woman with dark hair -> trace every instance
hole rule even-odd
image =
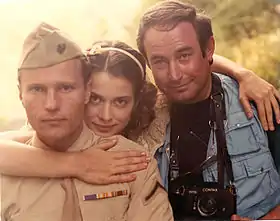
[[[133,49],[123,42],[101,41],[103,42],[96,42],[91,49],[87,51],[87,55],[92,68],[92,92],[90,100],[86,107],[86,116],[85,121],[90,129],[99,135],[107,137],[117,134],[121,134],[129,138],[138,137],[143,130],[149,126],[154,117],[154,107],[156,100],[157,88],[150,82],[146,81],[146,65],[145,60],[139,52]]]

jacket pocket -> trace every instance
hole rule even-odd
[[[275,190],[280,187],[280,181],[279,176],[273,164],[272,158],[269,152],[265,152],[267,153],[257,154],[253,157],[245,159],[246,160],[232,162],[234,177],[234,183],[236,187],[237,195],[237,209],[239,213],[255,205],[260,204],[267,198],[272,195]],[[206,170],[207,176],[208,177],[207,181],[217,181],[217,163]]]
[[[248,119],[244,112],[237,112],[228,116],[227,122],[225,128],[227,144],[228,151],[233,161],[237,160],[234,156],[238,156],[238,160],[242,160],[244,160],[242,156],[251,157],[246,154],[253,154],[257,152],[261,149],[260,143],[258,141],[260,136],[254,127],[258,127],[256,119]]]
[[[271,154],[268,148],[267,139],[265,134],[257,118],[248,119],[246,115],[242,112],[239,112],[229,115],[227,121],[225,128],[227,142],[227,146],[233,167],[234,181],[237,191],[237,211],[242,214],[243,211],[252,207],[253,210],[254,205],[260,205],[267,198],[273,194],[276,189],[280,186],[279,176],[275,168]],[[207,169],[208,180],[217,180],[217,164],[216,164]]]
[[[261,175],[269,171],[273,168],[273,164],[271,156],[269,152],[265,152],[267,153],[256,154],[256,155],[246,159],[247,160],[233,162],[234,177],[235,181],[236,181],[247,178],[254,177]]]
[[[98,185],[93,185],[87,184],[75,179],[75,184],[79,198],[79,203],[83,220],[127,220],[122,217],[126,217],[127,213],[127,210],[129,207],[131,192],[129,184],[126,183],[122,184]]]
[[[269,152],[264,152],[266,153],[259,154],[254,157],[246,159],[247,160],[237,162],[233,164],[235,180],[235,184],[237,188],[237,199],[238,207],[244,209],[249,208],[257,204],[259,204],[273,193],[277,188],[280,185],[279,180],[279,176],[273,164],[272,158]]]

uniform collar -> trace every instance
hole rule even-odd
[[[83,128],[81,133],[77,140],[66,150],[70,152],[75,151],[80,151],[88,148],[92,146],[93,143],[97,142],[98,138],[96,135],[94,135],[92,131],[84,124],[83,123]],[[35,133],[33,136],[27,143],[38,148],[45,149],[52,149],[39,139],[36,132]]]

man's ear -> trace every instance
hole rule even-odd
[[[215,49],[215,40],[213,36],[211,36],[208,41],[207,47],[206,50],[206,54],[205,54],[207,59],[209,62],[213,60],[213,57]]]
[[[22,90],[19,82],[17,86],[18,88],[19,98],[23,106],[24,106],[23,100],[22,97]]]
[[[91,94],[92,84],[92,80],[90,79],[86,84],[86,89],[85,98],[85,102],[83,103],[87,104],[89,102]]]

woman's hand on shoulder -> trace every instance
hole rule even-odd
[[[150,158],[145,151],[132,150],[124,151],[107,151],[113,147],[118,143],[118,138],[114,136],[114,138],[106,140],[100,143],[94,145],[93,147],[78,153],[78,155],[75,155],[74,160],[77,166],[75,169],[74,176],[83,181],[93,184],[101,184],[103,185],[115,183],[133,182],[136,178],[135,172],[146,169],[150,160]]]
[[[249,101],[254,101],[256,104],[258,110],[258,114],[263,127],[266,130],[274,130],[273,119],[273,114],[279,124],[280,122],[280,111],[279,107],[280,97],[280,93],[275,87],[258,76],[253,72],[249,70],[242,68],[244,69],[240,69],[239,75],[243,77],[239,79],[240,93],[240,100],[243,106],[246,113],[249,118],[253,117],[253,113]]]

